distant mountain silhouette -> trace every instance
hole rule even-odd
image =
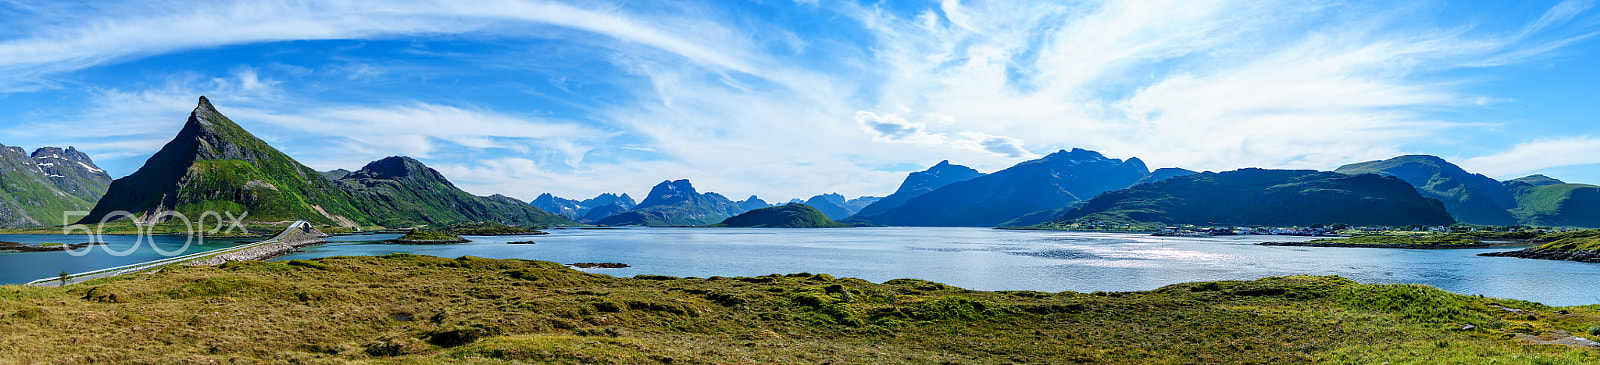
[[[948,160],[944,160],[926,170],[909,174],[900,186],[894,193],[860,209],[856,214],[863,216],[870,216],[880,214],[894,208],[898,207],[911,199],[956,182],[964,181],[984,175],[978,171],[965,166],[951,164]]]
[[[1091,198],[1101,193],[1128,187],[1151,174],[1143,162],[1136,158],[1125,160],[1106,158],[1098,152],[1074,148],[1071,152],[1064,150],[990,174],[952,183],[908,200],[903,204],[874,215],[858,215],[845,221],[895,226],[994,226],[1036,212],[1059,209],[1075,202]]]
[[[649,195],[632,210],[599,220],[597,224],[613,226],[639,225],[650,226],[700,226],[713,224],[745,211],[732,201],[716,193],[698,193],[688,179],[675,181],[664,181],[653,187]]]
[[[740,208],[747,211],[769,207],[774,206],[754,195],[751,195],[750,197],[744,200],[736,202]]]

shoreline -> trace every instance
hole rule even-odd
[[[1497,243],[1485,242],[1476,244],[1456,245],[1421,244],[1362,244],[1327,242],[1261,242],[1254,245],[1264,246],[1309,247],[1364,248],[1387,248],[1410,249],[1458,249],[1526,246],[1529,244],[1517,242]]]
[[[470,240],[465,239],[453,240],[417,240],[393,239],[389,240],[381,241],[387,244],[421,245],[438,244],[455,244],[473,242]]]
[[[1600,263],[1600,251],[1576,251],[1554,250],[1543,250],[1535,248],[1522,249],[1524,250],[1500,252],[1481,253],[1477,256],[1490,257],[1511,257],[1529,259],[1551,260],[1558,261],[1570,261],[1592,263]]]
[[[33,245],[16,242],[0,241],[0,251],[37,252],[48,252],[74,250],[90,246],[107,245],[105,242],[89,242],[74,244],[61,244],[57,246],[47,246]]]

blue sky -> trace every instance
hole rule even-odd
[[[835,191],[850,196],[888,194],[904,175],[946,159],[989,172],[1060,149],[1088,148],[1116,158],[1139,157],[1154,167],[1225,170],[1246,167],[1332,169],[1343,164],[1416,153],[1439,156],[1502,180],[1539,172],[1572,182],[1600,183],[1600,10],[1594,1],[1155,1],[1101,2],[1042,1],[844,2],[831,1],[577,2],[490,0],[469,2],[218,1],[198,2],[0,2],[0,143],[25,147],[76,145],[117,177],[131,173],[178,131],[199,95],[207,95],[222,112],[303,163],[319,169],[352,169],[389,155],[415,156],[476,194],[503,193],[527,200],[544,191],[575,199],[612,191],[642,195],[658,181],[683,178],[736,199],[757,193],[771,202]]]

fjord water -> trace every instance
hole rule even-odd
[[[0,251],[0,284],[17,284],[43,278],[56,277],[61,272],[77,273],[132,264],[186,254],[231,247],[259,239],[229,239],[207,238],[203,240],[195,240],[182,236],[101,236],[97,238],[89,235],[3,235],[0,240],[37,245],[47,243],[68,243],[75,244],[97,240],[108,244],[101,246],[91,246],[85,255],[75,256],[67,252],[10,252]]]
[[[1365,283],[1414,283],[1430,285],[1457,293],[1530,300],[1552,305],[1600,304],[1600,264],[1474,256],[1478,253],[1516,249],[1505,248],[1433,250],[1256,246],[1256,242],[1302,240],[1309,238],[1284,236],[1160,237],[1132,234],[1002,230],[971,228],[737,229],[733,228],[624,228],[620,229],[557,229],[541,236],[471,237],[472,243],[445,245],[396,245],[377,243],[398,235],[361,235],[330,238],[331,243],[309,247],[278,260],[302,259],[331,256],[408,253],[446,257],[468,256],[546,260],[568,264],[584,262],[621,262],[632,266],[619,269],[589,269],[585,271],[624,277],[642,274],[688,277],[747,276],[809,272],[881,282],[898,278],[917,278],[975,290],[1098,291],[1150,290],[1174,283],[1221,280],[1245,280],[1284,275],[1338,275]],[[131,256],[110,260],[97,248],[95,255],[80,258],[58,253],[0,253],[4,283],[14,283],[52,276],[69,266],[79,271],[132,263]],[[112,249],[122,249],[127,243],[113,241]],[[537,244],[506,244],[531,240]],[[226,246],[207,244],[207,250]]]
[[[1246,280],[1285,275],[1338,275],[1365,283],[1419,283],[1458,293],[1528,300],[1554,305],[1600,304],[1600,264],[1474,256],[1479,253],[1517,249],[1505,248],[1433,250],[1257,246],[1256,242],[1304,240],[1309,238],[1284,236],[1162,237],[1132,234],[1002,230],[974,228],[736,229],[732,228],[625,228],[621,229],[557,229],[544,236],[468,237],[475,242],[452,245],[392,245],[363,242],[395,236],[355,236],[338,238],[339,242],[309,247],[279,260],[348,255],[380,255],[400,252],[447,257],[468,256],[546,260],[568,264],[584,262],[621,262],[631,268],[586,270],[621,277],[644,274],[686,277],[747,276],[809,272],[881,282],[898,278],[923,279],[975,290],[1096,291],[1127,291],[1150,290],[1174,283],[1221,280]],[[531,239],[538,244],[506,244]]]

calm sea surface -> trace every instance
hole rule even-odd
[[[633,266],[620,269],[589,269],[585,271],[625,277],[641,274],[702,277],[715,276],[749,276],[809,272],[881,282],[898,278],[918,278],[976,290],[1099,291],[1149,290],[1175,283],[1220,280],[1245,280],[1284,275],[1338,275],[1365,283],[1420,283],[1459,293],[1528,300],[1554,305],[1600,304],[1600,264],[1474,256],[1483,252],[1512,250],[1516,248],[1429,250],[1256,246],[1257,242],[1308,239],[1282,236],[1250,236],[1181,238],[1126,234],[997,230],[973,228],[734,229],[728,228],[626,228],[601,230],[559,229],[543,236],[469,237],[475,242],[452,245],[392,245],[373,243],[396,235],[347,236],[331,238],[332,243],[310,247],[279,260],[351,255],[378,255],[401,252],[448,257],[470,256],[545,260],[563,263],[618,262]],[[62,253],[0,253],[1,282],[14,283],[52,276],[69,267],[81,271],[141,261],[108,255],[72,257]],[[23,241],[26,236],[0,236],[0,240]],[[534,240],[534,245],[513,245],[505,242]],[[226,246],[208,243],[208,249]]]

